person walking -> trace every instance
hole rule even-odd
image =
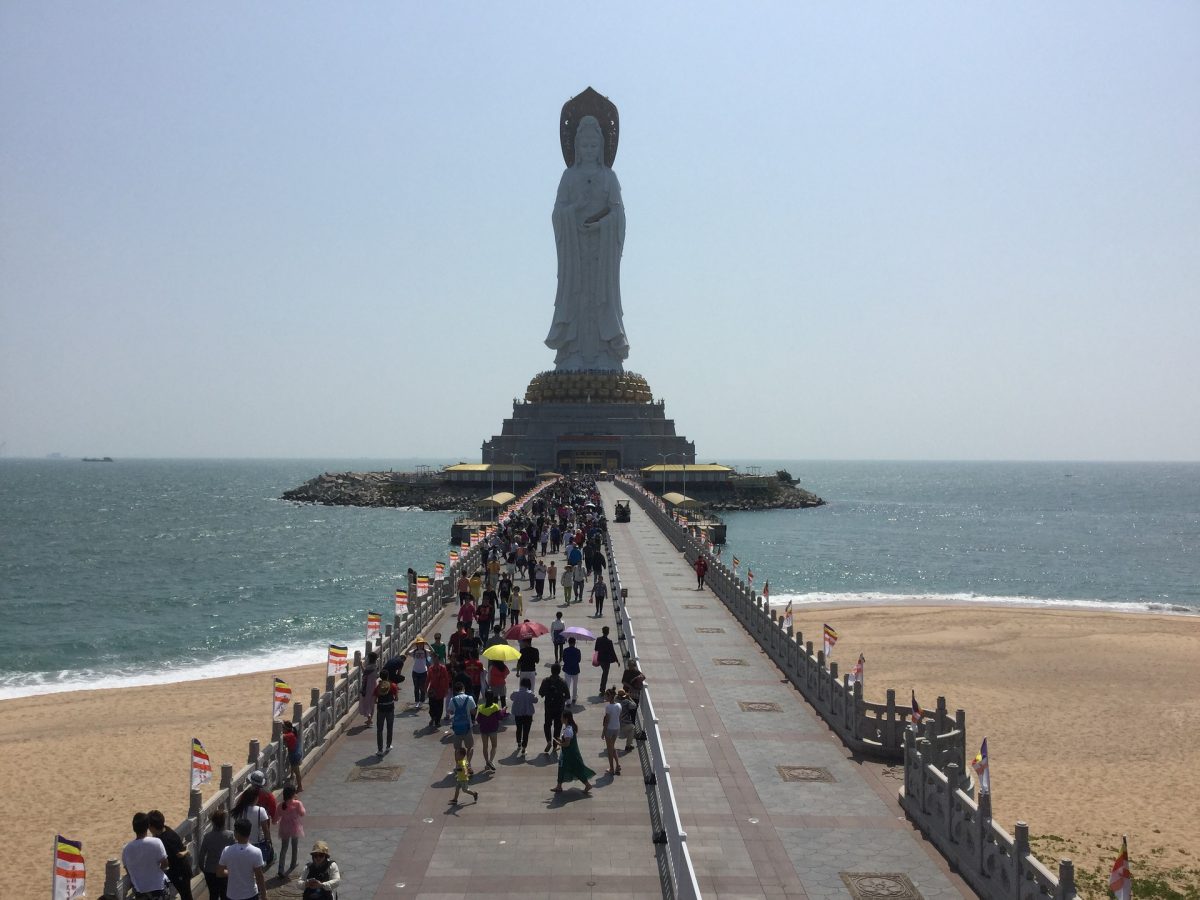
[[[367,654],[366,660],[363,665],[362,687],[360,697],[359,714],[365,716],[365,725],[370,726],[373,722],[373,716],[375,705],[375,695],[374,691],[378,673],[378,654],[372,651]]]
[[[592,590],[592,595],[596,610],[593,617],[598,618],[602,618],[604,602],[607,596],[607,587],[605,582],[602,578],[598,578],[594,583]]]
[[[298,847],[299,839],[304,837],[304,829],[302,820],[306,813],[304,806],[296,797],[297,791],[291,784],[284,786],[282,803],[278,807],[276,820],[281,841],[278,856],[277,876],[282,880],[285,876],[285,869],[289,873],[297,867]],[[285,858],[289,847],[291,852],[291,865],[285,867]]]
[[[226,897],[230,900],[262,900],[267,897],[264,869],[266,864],[261,850],[251,842],[252,823],[244,818],[235,820],[234,829],[235,843],[224,848],[219,859],[219,873],[227,879]]]
[[[551,623],[550,630],[554,652],[554,662],[562,662],[562,651],[566,641],[563,635],[566,626],[563,620],[563,613],[560,611],[556,613],[555,620]]]
[[[137,896],[158,900],[165,897],[168,880],[166,873],[169,867],[169,857],[161,839],[149,835],[149,820],[146,813],[138,812],[132,817],[132,827],[136,837],[127,843],[122,850],[122,862],[125,867],[129,880]]]
[[[539,601],[543,599],[548,570],[543,560],[540,560],[535,567],[535,590],[536,596]]]
[[[376,723],[377,748],[379,756],[383,756],[392,749],[394,726],[395,705],[398,694],[398,688],[389,678],[386,671],[380,671],[375,687]],[[386,745],[384,739],[385,735],[386,729]]]
[[[519,584],[514,583],[510,594],[509,621],[510,626],[516,625],[524,615],[524,605],[522,593]]]
[[[595,777],[595,772],[586,766],[583,760],[578,741],[579,729],[570,711],[562,711],[561,716],[561,732],[555,743],[560,750],[556,787],[552,789],[554,793],[562,793],[563,784],[576,780],[580,781],[584,784],[583,793],[590,793],[592,789],[590,779]]]
[[[455,751],[455,792],[450,801],[450,805],[457,805],[461,791],[471,795],[474,801],[478,802],[479,794],[468,786],[472,772],[469,767],[468,754],[465,748],[457,747]]]
[[[252,773],[250,786],[240,796],[231,812],[231,816],[235,823],[235,837],[238,837],[237,825],[243,820],[249,823],[251,829],[249,837],[249,841],[259,852],[263,865],[268,865],[276,858],[272,842],[270,824],[273,813],[261,804],[259,797],[260,786],[255,783]],[[232,897],[236,894],[231,883],[226,892]]]
[[[595,640],[594,651],[596,665],[602,669],[602,676],[598,693],[601,697],[606,693],[610,667],[619,660],[614,646],[609,634],[609,626],[603,626],[601,636]]]
[[[609,688],[605,694],[606,703],[604,707],[604,711],[602,731],[604,740],[608,765],[608,774],[614,776],[622,774],[616,746],[616,742],[619,735],[622,710],[621,704],[617,701],[616,688]]]
[[[412,661],[411,672],[413,687],[414,706],[419,710],[427,698],[426,688],[429,664],[433,654],[426,640],[419,636],[414,639],[414,643],[409,655]]]
[[[448,711],[451,717],[451,727],[455,749],[464,751],[469,773],[474,774],[470,766],[474,748],[474,741],[472,733],[472,725],[477,709],[476,701],[466,690],[466,685],[460,681],[456,686],[456,694],[449,700]]]
[[[442,640],[442,634],[439,632],[435,632],[433,642],[430,646],[433,653],[444,665],[447,660],[447,646]]]
[[[708,570],[708,564],[704,555],[699,555],[696,561],[694,567],[697,578],[697,585],[696,590],[703,590],[706,574]]]
[[[568,564],[564,567],[563,576],[564,605],[571,606],[573,595],[573,571],[571,566]]]
[[[226,900],[226,892],[227,878],[218,874],[220,856],[225,847],[235,843],[236,839],[232,831],[226,828],[227,817],[224,810],[217,809],[210,816],[211,827],[200,844],[198,864],[205,879],[209,900]]]
[[[537,677],[536,672],[540,659],[540,652],[538,648],[534,647],[531,639],[526,639],[521,642],[520,655],[516,668],[518,679],[527,678],[531,681],[531,685],[537,685]]]
[[[586,580],[587,574],[586,570],[582,563],[574,564],[572,572],[573,588],[576,603],[583,603],[585,596]]]
[[[573,636],[567,639],[567,643],[562,652],[562,673],[570,691],[570,703],[574,706],[577,702],[578,684],[581,668],[582,652],[576,645],[576,638]]]
[[[290,777],[298,793],[303,791],[303,785],[301,768],[304,755],[301,739],[301,734],[295,728],[291,721],[283,721],[282,726],[282,733],[281,738],[284,744]]]
[[[503,709],[507,709],[507,680],[510,670],[502,660],[491,660],[488,665],[487,678],[487,689],[495,695]]]
[[[444,661],[435,655],[431,661],[427,672],[426,693],[429,705],[429,712],[430,728],[434,730],[440,728],[442,722],[444,705],[450,686],[450,673]]]
[[[525,755],[535,709],[538,699],[532,691],[532,682],[527,678],[519,680],[519,689],[513,693],[511,700],[511,709],[516,725],[516,753],[521,756]]]
[[[556,663],[551,666],[550,675],[544,679],[538,690],[538,695],[544,700],[544,730],[546,741],[545,753],[551,753],[554,740],[558,738],[562,725],[562,717],[570,692],[566,682],[560,677],[560,665]]]
[[[304,900],[333,900],[336,890],[340,883],[340,872],[337,863],[331,859],[329,847],[325,841],[316,841],[313,846],[309,863],[307,864],[303,878]]]
[[[147,813],[150,834],[159,839],[167,853],[168,860],[167,877],[178,893],[179,900],[192,900],[191,886],[192,870],[188,849],[178,834],[166,824],[164,813],[158,810],[152,810]]]
[[[485,693],[483,702],[477,709],[476,720],[481,738],[481,747],[486,769],[493,772],[497,770],[494,764],[497,742],[497,736],[503,711],[493,691],[489,690]]]
[[[546,577],[548,585],[549,598],[555,598],[556,594],[558,575],[558,570],[555,561],[551,560],[550,564],[546,569]]]

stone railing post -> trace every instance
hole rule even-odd
[[[1077,894],[1073,863],[1070,858],[1062,858],[1059,863],[1058,886],[1055,896],[1057,900],[1074,900]]]
[[[894,689],[886,689],[886,709],[883,727],[883,743],[885,748],[899,748],[900,740],[897,736],[897,726],[896,694]]]
[[[260,756],[260,744],[258,739],[253,739],[249,741],[249,746],[247,762],[257,768]]]
[[[219,786],[222,790],[228,791],[232,787],[233,781],[233,768],[232,764],[221,764]]]
[[[976,824],[976,839],[975,844],[977,851],[977,858],[972,861],[976,871],[984,871],[985,850],[988,845],[986,839],[991,828],[992,812],[990,792],[986,790],[980,790],[977,803],[978,812]]]
[[[104,890],[103,898],[111,898],[115,900],[120,897],[121,867],[120,861],[115,859],[108,859],[105,867]]]
[[[946,798],[943,821],[941,825],[945,840],[951,843],[957,843],[953,836],[952,828],[954,804],[954,797],[960,776],[960,769],[957,763],[952,762],[946,767],[945,774],[947,779]]]
[[[197,820],[197,828],[195,834],[199,835],[200,825],[199,820],[203,803],[203,799],[201,791],[197,789],[192,789],[189,794],[189,805],[187,817],[191,819]],[[200,840],[197,836],[197,844]]]
[[[1014,883],[1019,896],[1023,893],[1022,888],[1026,866],[1026,857],[1030,854],[1029,835],[1029,829],[1027,823],[1018,820],[1015,827],[1014,836]]]

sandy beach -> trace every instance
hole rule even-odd
[[[795,625],[816,640],[825,621],[841,634],[834,656],[844,669],[865,653],[867,697],[880,700],[890,685],[906,703],[910,687],[928,708],[943,694],[951,708],[966,708],[970,743],[989,740],[995,818],[1009,830],[1018,818],[1029,823],[1044,863],[1069,854],[1081,869],[1110,862],[1122,833],[1128,833],[1135,861],[1153,859],[1157,866],[1194,866],[1200,823],[1194,804],[1197,765],[1200,761],[1200,618],[1055,610],[891,606],[870,608],[806,607],[796,610]],[[186,812],[188,749],[193,734],[204,742],[215,763],[245,764],[248,740],[268,738],[272,672],[166,685],[48,695],[0,702],[0,782],[6,807],[0,835],[16,859],[47,860],[55,831],[83,841],[91,876],[90,892],[100,893],[105,859],[119,855],[133,811],[158,807],[175,823]],[[49,867],[22,866],[5,881],[15,896],[38,896],[48,888]],[[301,700],[324,681],[323,664],[284,672]]]

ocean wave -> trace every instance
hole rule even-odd
[[[947,605],[970,604],[1020,607],[1027,608],[1080,609],[1099,611],[1185,615],[1200,615],[1199,608],[1157,601],[1107,601],[1095,599],[1052,599],[1022,596],[982,595],[967,592],[963,593],[902,594],[878,592],[811,592],[794,594],[771,594],[770,603],[772,608],[784,608],[790,601],[794,606],[815,605]]]
[[[328,642],[307,646],[291,647],[238,656],[231,656],[202,662],[191,661],[174,665],[157,664],[152,668],[129,667],[105,670],[80,668],[55,672],[29,673],[13,673],[0,676],[0,700],[63,692],[144,686],[212,679],[222,677],[275,671],[324,662],[327,656]]]

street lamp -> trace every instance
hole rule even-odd
[[[656,454],[662,459],[662,493],[666,494],[666,460],[671,457],[678,455],[682,456],[682,454],[673,452],[671,453],[660,453]]]
[[[515,476],[516,470],[515,468],[516,462],[515,462],[519,455],[517,452],[513,452],[508,455],[510,455],[512,466],[511,470],[512,476],[512,492],[515,496]]]

